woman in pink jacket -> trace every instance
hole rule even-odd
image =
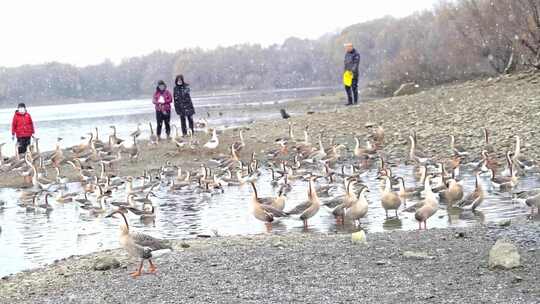
[[[167,90],[167,86],[163,80],[159,80],[157,84],[156,92],[154,94],[153,99],[153,103],[155,107],[156,112],[157,128],[157,134],[158,140],[161,140],[161,136],[162,126],[165,122],[165,129],[168,141],[170,138],[170,131],[171,133],[170,123],[171,109],[172,97],[171,93]]]

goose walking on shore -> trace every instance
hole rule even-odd
[[[153,253],[159,250],[172,250],[171,245],[166,241],[144,234],[136,232],[130,232],[128,221],[125,215],[119,211],[115,211],[105,217],[110,218],[114,218],[117,213],[122,217],[124,222],[120,226],[121,233],[119,238],[121,246],[127,251],[129,255],[140,260],[140,264],[136,271],[129,274],[133,277],[137,277],[141,275],[143,270],[144,262],[146,259],[149,263],[149,272],[154,274],[157,270],[157,268],[152,261]]]

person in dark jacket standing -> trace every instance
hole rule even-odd
[[[176,77],[175,81],[174,96],[174,104],[176,113],[180,116],[181,125],[182,133],[185,137],[187,134],[187,124],[189,124],[189,128],[194,135],[194,129],[193,116],[195,113],[194,107],[191,98],[190,93],[190,89],[189,84],[184,81],[184,76],[181,74]]]
[[[345,89],[347,94],[348,101],[347,105],[358,104],[358,81],[359,71],[360,55],[353,46],[352,43],[347,43],[344,45],[346,52],[344,62],[344,69],[346,73],[348,71],[352,72],[353,77],[352,82],[350,86],[345,85]]]
[[[161,140],[162,125],[165,124],[167,139],[170,139],[170,134],[171,130],[170,125],[171,107],[172,99],[171,93],[167,90],[167,86],[163,80],[158,81],[156,90],[153,97],[153,103],[155,107],[156,112],[157,128],[156,128],[158,140]]]
[[[24,103],[19,103],[14,115],[12,122],[12,137],[14,141],[16,136],[17,140],[18,146],[18,153],[22,154],[26,153],[27,149],[31,141],[31,137],[35,134],[34,125],[32,119],[30,115],[27,111]]]

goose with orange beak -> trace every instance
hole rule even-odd
[[[121,246],[127,251],[129,255],[140,260],[140,264],[137,270],[129,275],[136,278],[142,274],[144,261],[148,260],[150,266],[148,271],[151,273],[155,273],[157,271],[157,267],[153,263],[151,259],[153,254],[151,253],[162,250],[172,250],[171,246],[168,242],[142,233],[134,232],[130,232],[127,218],[121,211],[115,211],[105,217],[110,218],[114,218],[117,213],[123,218],[124,222],[120,226],[120,238],[119,238]]]

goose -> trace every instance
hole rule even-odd
[[[381,202],[382,206],[385,210],[386,218],[390,218],[388,216],[388,211],[391,210],[395,210],[395,215],[397,219],[398,216],[397,211],[401,205],[402,203],[401,199],[398,194],[392,191],[392,189],[390,177],[386,176],[383,176],[383,177],[385,181],[385,186],[381,196]]]
[[[493,153],[495,152],[495,148],[494,147],[490,142],[489,132],[487,128],[483,128],[483,134],[484,138],[483,149],[484,150],[488,153]]]
[[[335,200],[332,200],[322,205],[329,207],[332,206],[332,207],[331,212],[338,222],[344,223],[344,218],[346,210],[351,207],[351,204],[355,201],[356,197],[352,188],[357,181],[350,179],[346,183],[346,192],[344,196],[337,198],[338,204],[334,207],[332,205],[334,204]]]
[[[534,214],[534,211],[535,207],[538,215],[540,212],[540,194],[536,194],[536,195],[528,197],[525,201],[525,204],[531,208],[531,218]]]
[[[415,162],[419,164],[425,164],[427,163],[432,159],[429,157],[424,153],[416,149],[416,144],[415,140],[413,136],[409,136],[410,143],[411,143],[409,155],[410,159]]]
[[[364,193],[369,192],[368,186],[363,186],[358,194],[356,198],[351,204],[350,208],[346,212],[344,216],[351,219],[356,226],[357,222],[360,226],[360,219],[366,216],[368,211],[368,203]]]
[[[286,213],[289,215],[296,215],[300,214],[300,218],[303,222],[304,229],[307,229],[308,225],[308,220],[316,214],[319,210],[321,205],[314,186],[314,179],[313,177],[309,179],[308,192],[308,200],[305,202],[298,205],[294,208]]]
[[[496,176],[495,170],[494,169],[490,169],[491,177],[490,179],[493,186],[495,188],[502,190],[507,190],[512,188],[517,185],[518,179],[513,168],[513,165],[511,159],[510,162],[510,167],[509,165],[510,172],[510,176]],[[506,157],[509,157],[508,153]]]
[[[264,204],[262,200],[258,196],[257,190],[254,182],[250,182],[253,192],[251,202],[251,211],[255,218],[265,223],[268,232],[271,228],[271,223],[277,218],[281,217],[285,217],[288,215],[281,210],[277,209],[270,205]]]
[[[450,145],[452,150],[454,154],[461,157],[466,156],[468,156],[470,153],[465,150],[463,146],[459,145],[456,144],[455,137],[454,135],[450,135]]]
[[[285,207],[286,199],[286,194],[283,189],[283,187],[282,187],[278,190],[278,194],[277,197],[261,198],[260,199],[261,202],[266,205],[269,205],[274,208],[278,210],[283,211]]]
[[[137,123],[137,129],[131,133],[130,134],[129,136],[131,137],[135,137],[136,138],[140,136],[142,132],[140,128],[141,124],[142,123]]]
[[[219,144],[219,140],[218,138],[216,129],[213,129],[212,132],[212,138],[203,146],[207,149],[211,149],[212,150],[217,148]]]
[[[144,234],[136,232],[130,232],[128,221],[125,215],[119,211],[115,211],[105,217],[110,218],[114,218],[117,213],[122,217],[124,222],[120,226],[121,231],[119,240],[122,247],[127,251],[130,256],[141,260],[140,264],[136,271],[129,274],[133,277],[137,277],[142,274],[144,261],[148,259],[149,265],[149,273],[154,273],[158,270],[151,260],[152,256],[152,253],[161,250],[168,250],[172,251],[172,248],[169,242]]]
[[[64,191],[63,190],[59,190],[55,197],[56,202],[59,203],[63,204],[65,203],[69,203],[73,201],[73,197],[77,194],[75,193],[64,193]]]
[[[454,179],[450,179],[449,181],[448,179],[448,189],[444,191],[441,191],[439,194],[440,201],[448,204],[448,206],[452,206],[453,204],[462,200],[464,195],[463,191],[463,187]]]
[[[128,154],[131,162],[138,160],[140,156],[140,151],[138,147],[137,141],[137,137],[135,136],[133,136],[133,144],[132,146],[128,148],[124,148],[124,152]]]
[[[399,187],[398,194],[405,207],[406,207],[406,203],[407,199],[409,199],[413,197],[420,197],[424,189],[423,187],[408,187],[410,188],[405,187],[405,181],[403,177],[399,177],[395,178],[399,181]]]
[[[106,212],[106,208],[105,210],[104,205],[106,202],[106,197],[104,196],[97,196],[96,199],[96,205],[92,204],[81,205],[81,208],[88,211],[90,214],[95,216]]]
[[[43,204],[39,204],[38,207],[45,210],[47,212],[49,212],[53,210],[53,208],[49,203],[48,198],[52,195],[49,193],[45,193],[44,199],[44,203]]]
[[[240,130],[239,133],[240,142],[236,142],[232,144],[232,149],[234,149],[234,151],[239,152],[246,146],[243,135],[243,130]]]
[[[159,140],[157,136],[154,132],[153,127],[151,122],[149,122],[150,133],[149,140],[149,145],[157,145]]]
[[[439,205],[437,200],[434,194],[431,190],[430,181],[431,177],[429,175],[426,179],[424,187],[425,189],[425,198],[423,204],[423,206],[418,209],[415,213],[415,218],[419,224],[419,230],[423,229],[422,228],[422,223],[424,223],[424,229],[427,230],[427,220],[437,212]]]
[[[365,147],[361,147],[359,139],[356,137],[354,137],[355,141],[354,155],[365,163],[368,159],[373,158],[377,153],[376,149],[372,146],[370,141],[366,139],[366,145]]]
[[[519,135],[515,135],[515,151],[512,160],[523,169],[529,171],[527,170],[531,170],[536,166],[536,162],[528,158],[521,154],[521,140]]]
[[[314,163],[320,161],[326,157],[328,155],[327,154],[324,147],[322,143],[322,133],[319,137],[319,143],[318,141],[319,147],[319,149],[309,155],[304,161],[305,162],[310,163]]]
[[[480,184],[480,172],[475,173],[475,187],[474,191],[470,193],[461,201],[457,204],[458,207],[464,209],[470,209],[474,211],[483,201],[484,199],[484,192]]]

